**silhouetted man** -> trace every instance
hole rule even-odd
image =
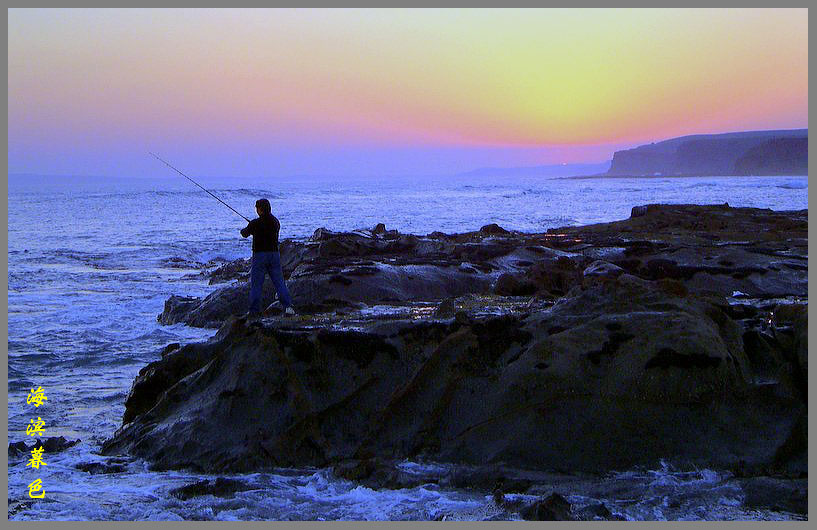
[[[260,314],[263,283],[266,273],[270,275],[285,313],[291,315],[295,315],[290,295],[284,280],[281,266],[278,242],[280,223],[271,213],[271,205],[267,199],[259,199],[255,204],[258,217],[250,222],[240,233],[245,238],[252,235],[252,260],[250,278],[251,279],[249,316],[256,316]]]

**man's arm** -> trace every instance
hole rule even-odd
[[[243,229],[240,230],[241,235],[245,238],[252,234],[253,230],[252,229],[252,222],[249,222],[247,226]]]

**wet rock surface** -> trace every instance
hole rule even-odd
[[[33,444],[29,445],[24,441],[10,443],[8,449],[8,457],[19,457],[28,454],[31,450],[36,449],[43,448],[43,452],[50,453],[62,451],[77,444],[82,440],[69,440],[62,436],[57,437],[50,437],[43,439],[36,439]]]
[[[337,233],[321,227],[307,240],[286,240],[281,243],[282,267],[296,306],[309,313],[364,304],[435,300],[464,295],[494,293],[507,296],[563,296],[574,286],[616,277],[625,272],[647,280],[672,279],[681,281],[689,291],[759,299],[807,297],[807,211],[785,212],[731,206],[650,205],[633,207],[633,215],[627,220],[586,226],[555,229],[539,234],[518,233],[491,223],[474,232],[448,235],[437,232],[424,236],[400,233],[381,224],[373,229]],[[210,284],[226,284],[203,299],[171,296],[158,319],[165,324],[181,322],[200,327],[218,327],[230,316],[246,313],[249,293],[248,278],[250,260],[244,259],[222,265],[209,273]],[[265,283],[264,306],[276,299],[269,281]]]
[[[808,513],[807,479],[785,481],[769,477],[755,477],[742,480],[742,488],[745,494],[744,505],[749,507],[804,514]]]
[[[109,462],[83,462],[76,465],[76,469],[87,472],[93,475],[96,474],[103,474],[122,473],[128,470],[124,463]]]
[[[807,241],[807,210],[784,212],[751,208],[732,208],[725,204],[716,206],[666,205],[649,205],[638,207],[641,214],[622,221],[585,226],[548,230],[549,234],[557,233],[581,243],[585,254],[605,254],[604,260],[619,266],[630,273],[646,279],[668,278],[682,280],[692,292],[714,292],[728,297],[737,290],[750,298],[807,297]]]
[[[209,495],[220,497],[228,497],[233,495],[237,492],[252,489],[252,486],[241,481],[222,477],[219,477],[214,480],[203,480],[182,487],[171,489],[169,493],[175,497],[182,500],[186,500],[196,496]]]
[[[571,505],[564,497],[556,493],[554,493],[545,498],[540,499],[522,509],[520,513],[523,519],[527,520],[544,521],[565,521],[576,520],[571,512]]]
[[[786,212],[718,206],[647,205],[629,220],[525,235],[489,225],[469,234],[412,236],[378,228],[342,234],[320,229],[308,240],[290,244],[285,271],[297,307],[312,309],[297,316],[275,315],[250,322],[232,315],[245,312],[248,287],[240,282],[220,288],[203,300],[170,298],[161,321],[220,327],[210,341],[169,348],[140,372],[127,399],[123,425],[103,446],[103,454],[127,453],[148,459],[155,469],[188,468],[209,472],[242,472],[284,466],[332,466],[337,475],[376,487],[407,487],[417,479],[382,462],[408,458],[481,466],[506,465],[522,469],[599,473],[667,463],[729,470],[739,466],[797,477],[806,472],[807,278],[807,211]],[[575,514],[544,495],[532,517],[612,518],[604,512]],[[522,478],[504,479],[469,477],[506,502],[507,493],[530,487]]]

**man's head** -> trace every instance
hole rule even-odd
[[[263,215],[267,215],[271,214],[271,207],[270,203],[267,199],[263,198],[258,200],[257,200],[255,204],[257,212],[259,216]]]

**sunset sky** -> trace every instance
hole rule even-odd
[[[11,9],[8,13],[8,172],[140,176],[163,170],[146,153],[155,150],[192,175],[243,176],[309,174],[434,174],[459,172],[485,166],[522,166],[608,160],[617,149],[686,134],[808,127],[807,10],[623,10],[45,10]]]

